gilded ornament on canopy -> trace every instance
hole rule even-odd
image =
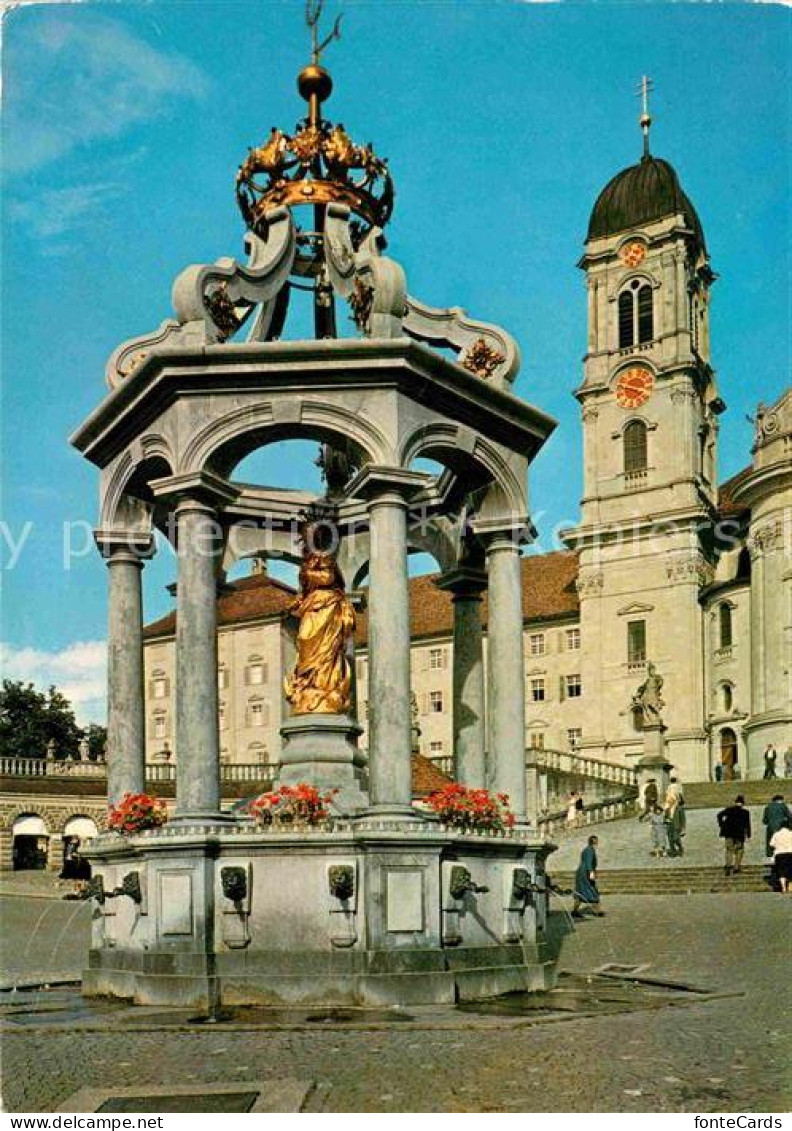
[[[333,124],[322,117],[322,104],[332,92],[332,76],[318,63],[321,53],[333,39],[339,37],[339,20],[323,42],[319,42],[317,28],[322,4],[308,5],[307,20],[313,39],[312,61],[298,76],[298,90],[308,104],[308,114],[290,136],[274,126],[264,145],[252,148],[236,174],[236,191],[239,207],[249,228],[261,236],[265,234],[265,213],[278,206],[339,203],[348,207],[363,223],[356,228],[355,238],[358,245],[371,228],[384,226],[392,214],[394,195],[393,183],[386,162],[375,153],[370,145],[358,145],[350,137],[341,123]]]

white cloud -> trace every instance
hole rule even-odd
[[[121,136],[129,127],[167,112],[177,99],[200,100],[208,91],[208,80],[192,61],[177,53],[153,47],[120,22],[79,9],[66,14],[56,10],[29,26],[24,13],[6,32],[5,98],[7,135],[4,150],[4,165],[8,174],[28,172],[64,158],[77,149]]]
[[[46,651],[30,647],[19,648],[6,643],[0,643],[0,671],[4,679],[32,682],[39,690],[45,690],[53,683],[72,704],[78,721],[83,726],[91,722],[105,723],[106,709],[106,676],[107,650],[105,641],[80,641],[69,645],[60,651]]]
[[[51,240],[83,228],[95,226],[98,214],[122,194],[124,187],[120,182],[100,182],[44,191],[32,198],[9,200],[8,215],[11,221],[24,225],[32,236],[39,240]]]

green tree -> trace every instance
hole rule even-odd
[[[94,761],[102,759],[105,757],[106,744],[107,740],[107,729],[102,725],[91,723],[84,733],[89,745],[89,759]]]
[[[82,732],[78,726],[70,702],[53,685],[45,693],[36,689],[32,683],[4,680],[0,692],[0,754],[7,756],[42,758],[46,756],[48,744],[53,741],[56,758],[73,757],[77,752]]]

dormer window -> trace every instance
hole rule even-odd
[[[653,301],[652,288],[649,283],[635,279],[619,294],[618,307],[619,348],[628,348],[651,341],[654,335],[653,318]]]

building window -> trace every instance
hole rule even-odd
[[[431,756],[442,756],[444,749],[444,743],[441,741],[432,741],[429,745],[429,752]]]
[[[539,633],[529,635],[529,646],[530,654],[534,656],[545,654],[545,639],[544,634]]]
[[[567,649],[572,650],[580,649],[581,643],[581,635],[579,627],[574,627],[566,630],[565,636]]]
[[[628,664],[643,664],[646,660],[646,624],[644,620],[627,622],[627,658]]]
[[[429,693],[429,713],[443,713],[443,695],[442,691],[434,691]]]
[[[163,672],[155,672],[151,681],[150,690],[151,697],[154,699],[164,699],[168,698],[169,692],[169,681]]]
[[[641,421],[635,420],[629,422],[624,429],[623,440],[624,472],[628,473],[644,470],[648,467],[647,456],[647,426]]]
[[[154,716],[153,722],[154,738],[159,739],[165,738],[167,734],[167,720],[166,715],[163,713]]]
[[[227,717],[225,703],[218,703],[218,726],[221,731],[226,729],[227,725]]]
[[[429,649],[429,666],[430,670],[434,670],[445,669],[447,665],[447,649],[439,647]]]
[[[651,341],[653,337],[653,299],[651,286],[644,284],[637,289],[637,318],[638,342],[642,344]]]
[[[268,723],[268,713],[267,704],[261,701],[254,701],[248,704],[247,715],[247,725],[250,727],[262,727]]]
[[[222,691],[228,688],[229,684],[229,674],[228,669],[224,666],[220,666],[218,669],[218,690]]]
[[[565,689],[567,698],[575,698],[582,696],[582,683],[580,674],[574,674],[565,676]]]
[[[634,279],[627,288],[620,293],[618,301],[618,324],[619,348],[628,348],[651,341],[653,337],[653,298],[651,285]]]
[[[256,685],[261,685],[267,682],[267,665],[262,661],[260,657],[254,656],[250,660],[246,668],[246,684],[251,686]]]
[[[732,685],[727,683],[722,686],[722,699],[724,712],[731,712],[733,705],[733,690]]]
[[[251,763],[266,763],[268,756],[267,746],[261,742],[253,742],[248,745],[248,758]]]
[[[545,749],[545,731],[533,731],[530,735],[530,747],[533,749]]]
[[[733,638],[732,609],[730,605],[724,602],[719,607],[720,648],[727,648],[732,646]]]
[[[582,728],[567,728],[567,741],[570,748],[574,750],[578,748],[582,739]]]
[[[532,678],[530,681],[530,691],[532,701],[537,702],[544,701],[546,696],[545,687],[545,682],[544,678]]]

